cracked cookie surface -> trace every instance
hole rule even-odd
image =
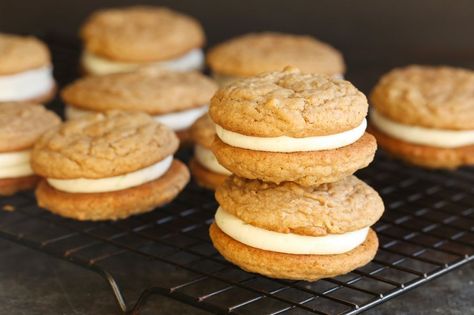
[[[92,179],[116,176],[132,172],[151,165],[174,153],[178,149],[179,142],[174,132],[165,126],[154,121],[149,115],[142,113],[136,113],[113,111],[102,114],[88,115],[87,117],[67,122],[61,125],[58,129],[47,132],[37,141],[32,152],[32,167],[35,172],[43,177],[63,179],[86,178]]]
[[[255,180],[251,180],[232,176],[216,189],[216,198],[221,207],[248,224],[268,230],[283,233],[290,233],[313,236],[323,236],[329,234],[339,234],[354,231],[373,225],[381,216],[384,210],[384,205],[378,193],[365,183],[354,176],[350,176],[337,182],[310,187],[304,187],[292,182],[284,182],[279,185]]]
[[[163,7],[145,6],[134,6],[130,7],[100,10],[92,14],[83,26],[80,33],[85,45],[86,50],[101,56],[120,61],[142,62],[169,59],[180,56],[192,49],[200,47],[204,44],[205,38],[203,30],[198,21],[191,17]]]
[[[303,74],[298,69],[287,67],[284,71],[268,73],[251,78],[239,80],[224,86],[218,90],[211,100],[209,112],[213,121],[225,129],[248,136],[267,137],[287,136],[292,137],[305,137],[336,134],[359,126],[367,114],[368,104],[365,95],[355,88],[350,82],[321,75],[309,74]]]
[[[458,130],[474,130],[474,71],[465,69],[442,66],[424,66],[414,65],[403,68],[394,69],[382,77],[373,90],[370,96],[371,103],[381,114],[394,121],[405,124],[430,128]]]
[[[32,147],[36,140],[45,132],[50,129],[54,128],[60,124],[61,120],[56,114],[39,104],[23,102],[9,102],[0,104],[0,152],[17,151]]]
[[[0,74],[3,75],[13,74],[49,65],[51,64],[51,57],[47,46],[40,40],[32,36],[23,36],[0,33]]]
[[[246,34],[232,39],[211,48],[207,56],[207,62],[212,70],[216,73],[224,75],[245,77],[257,75],[264,72],[275,71],[280,70],[287,66],[294,66],[300,68],[303,72],[310,73],[318,73],[331,75],[342,74],[345,68],[342,56],[338,51],[329,45],[309,36],[268,32]]]
[[[66,104],[92,111],[104,111],[114,109],[132,111],[143,111],[152,115],[163,114],[202,106],[208,104],[210,99],[218,87],[213,81],[202,74],[197,72],[173,72],[153,67],[147,67],[134,72],[87,77],[80,79],[63,89],[61,96]]]

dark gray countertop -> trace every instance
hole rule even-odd
[[[42,314],[99,314],[103,315],[114,314],[121,314],[110,289],[102,278],[96,274],[69,263],[4,240],[0,240],[0,314],[26,314],[31,315]],[[471,263],[465,266],[366,312],[368,314],[474,314],[474,264]],[[156,298],[146,304],[140,314],[201,314],[202,312],[164,298]]]

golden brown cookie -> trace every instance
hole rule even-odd
[[[203,166],[193,158],[189,163],[190,170],[192,175],[198,184],[199,185],[205,188],[213,190],[224,183],[228,176],[214,172],[209,170]]]
[[[26,176],[15,178],[6,178],[0,179],[0,195],[3,196],[13,195],[17,192],[34,188],[40,180],[40,177],[33,175]]]
[[[365,95],[355,88],[350,82],[314,74],[304,74],[294,68],[285,68],[284,71],[268,73],[255,77],[236,81],[220,88],[211,100],[209,112],[212,119],[215,123],[225,129],[248,136],[267,137],[289,136],[297,138],[336,134],[355,128],[361,124],[367,114],[368,104]]]
[[[424,167],[433,168],[443,168],[454,169],[464,165],[474,165],[474,145],[465,146],[456,148],[441,148],[416,144],[410,143],[391,137],[380,131],[375,126],[370,126],[369,130],[377,139],[378,144],[385,150],[391,154],[413,164]]]
[[[115,220],[125,218],[129,216],[151,211],[156,207],[167,203],[176,197],[179,192],[185,187],[189,180],[189,173],[184,164],[174,159],[172,167],[161,177],[153,181],[127,189],[112,192],[94,193],[69,193],[60,191],[50,186],[45,179],[41,181],[36,191],[36,196],[39,206],[59,215],[79,220]]]
[[[14,74],[25,71],[50,65],[51,63],[51,59],[49,51],[45,44],[33,36],[23,36],[0,33],[0,75],[5,75]]]
[[[370,97],[372,105],[384,116],[394,121],[404,124],[431,128],[453,130],[474,130],[474,71],[466,69],[448,67],[422,66],[414,65],[403,68],[394,69],[382,77],[373,90]]]
[[[194,123],[190,129],[191,138],[194,143],[198,144],[207,149],[211,149],[214,138],[216,134],[215,129],[215,125],[207,113],[201,117]]]
[[[156,123],[148,114],[115,111],[102,114],[90,115],[84,118],[70,121],[63,124],[59,129],[46,132],[37,142],[32,153],[32,167],[36,173],[44,177],[59,179],[65,179],[86,178],[93,179],[116,176],[132,172],[151,165],[174,153],[177,149],[179,142],[175,134],[166,126]]]
[[[113,60],[133,62],[144,62],[170,59],[182,55],[192,49],[203,46],[205,39],[203,30],[198,21],[188,16],[166,8],[150,6],[134,6],[130,7],[106,9],[95,12],[85,23],[82,28],[80,34],[87,51]]]
[[[142,111],[152,115],[171,113],[203,106],[208,104],[217,87],[213,81],[198,72],[173,72],[153,67],[147,67],[134,72],[95,76],[79,79],[62,90],[61,96],[65,104],[81,109],[101,112],[113,109],[131,111]]]
[[[267,32],[261,33],[254,33],[243,35],[220,44],[212,48],[207,55],[207,62],[212,71],[217,74],[222,75],[238,77],[244,77],[253,76],[265,72],[278,71],[288,65],[300,68],[303,72],[310,73],[318,73],[330,75],[344,74],[344,62],[341,53],[329,45],[309,36]]]
[[[378,240],[376,234],[373,230],[369,230],[367,238],[365,242],[354,249],[346,253],[335,255],[299,255],[280,253],[258,249],[241,243],[233,239],[220,230],[214,222],[210,227],[210,236],[214,246],[224,258],[240,267],[246,271],[258,273],[273,278],[277,278],[312,281],[344,274],[365,265],[373,259],[377,251],[378,245]]]
[[[57,115],[51,111],[49,111],[41,105],[33,103],[19,102],[9,102],[7,103],[0,103],[0,152],[5,152],[18,151],[30,148],[44,132],[59,125],[61,121]]]
[[[340,180],[352,174],[359,169],[366,167],[373,159],[377,146],[375,138],[366,132],[358,141],[349,145],[333,150],[314,151],[287,153],[256,151],[234,147],[226,144],[216,137],[212,146],[212,150],[220,164],[238,176],[251,179],[257,179],[270,182],[278,183],[286,181],[292,181],[304,186],[312,186]]]
[[[293,233],[301,235],[322,236],[329,234],[341,234],[361,229],[373,225],[381,216],[384,210],[383,202],[375,190],[354,176],[350,176],[337,182],[310,187],[303,187],[293,182],[285,182],[280,185],[231,176],[224,184],[218,187],[215,194],[218,202],[223,209],[248,224],[268,230],[283,233]]]

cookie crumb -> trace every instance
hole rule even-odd
[[[16,210],[14,206],[9,204],[4,204],[6,205],[3,205],[2,209],[5,211],[12,212]]]

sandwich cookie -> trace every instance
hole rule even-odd
[[[220,164],[237,176],[277,183],[285,181],[292,181],[304,186],[311,186],[339,180],[352,174],[357,170],[366,166],[373,160],[376,148],[375,138],[365,132],[368,103],[365,96],[347,81],[321,75],[305,74],[294,68],[287,68],[283,71],[264,74],[253,78],[243,79],[223,86],[212,98],[209,113],[216,126],[216,137],[211,148]]]
[[[61,96],[66,105],[65,116],[69,119],[74,119],[95,112],[104,112],[108,110],[140,111],[150,114],[155,120],[164,124],[179,134],[181,140],[186,140],[188,136],[188,130],[195,120],[207,112],[209,101],[217,88],[216,84],[205,76],[197,72],[175,72],[167,71],[154,67],[148,67],[138,71],[97,76],[93,76],[80,79],[63,89]]]
[[[373,108],[370,113],[371,123],[371,131],[376,137],[381,146],[390,153],[404,160],[420,166],[431,168],[455,168],[465,165],[474,165],[474,71],[443,66],[437,67],[416,65],[393,70],[381,78],[371,93],[371,101]]]
[[[193,18],[166,8],[150,6],[134,6],[132,7],[108,9],[97,11],[85,22],[80,33],[84,46],[81,63],[85,73],[95,75],[131,71],[143,66],[152,64],[172,70],[179,71],[189,71],[203,69],[204,57],[202,50],[205,40],[205,36],[202,28],[198,21]]]
[[[55,84],[52,73],[51,57],[48,49],[46,45],[35,37],[29,36],[20,36],[0,33],[0,102],[19,101],[39,102],[40,103],[51,100],[54,96],[55,88]]]
[[[35,176],[30,166],[30,152],[36,140],[45,132],[58,126],[61,121],[59,117],[52,112],[47,110],[41,105],[33,103],[24,103],[17,102],[13,103],[0,103],[0,195],[11,195],[18,191],[33,188],[37,183],[39,178]]]
[[[324,74],[342,79],[345,69],[343,58],[341,53],[329,45],[309,36],[267,32],[242,35],[220,44],[212,48],[207,55],[207,62],[214,76],[220,85],[227,83],[238,78],[254,76],[264,72],[278,71],[289,65],[297,67],[303,72]]]
[[[291,182],[279,184],[268,183],[231,176],[227,181],[216,189],[216,198],[220,205],[215,216],[215,221],[210,228],[210,237],[215,247],[226,259],[247,271],[259,273],[268,277],[312,281],[322,278],[331,277],[349,272],[368,263],[375,256],[378,246],[377,236],[370,226],[380,218],[384,209],[383,202],[374,190],[354,176],[350,176],[340,181],[313,187],[303,187]]]
[[[146,113],[130,113],[113,111],[102,114],[91,115],[64,123],[59,129],[47,132],[37,142],[32,152],[32,169],[43,178],[36,190],[38,204],[52,212],[63,216],[80,220],[114,220],[149,211],[172,200],[182,190],[189,180],[189,173],[184,164],[172,158],[180,143],[173,132],[162,124],[156,122]]]
[[[194,143],[194,158],[189,162],[191,173],[194,177],[199,185],[209,189],[215,189],[217,186],[222,184],[231,173],[218,162],[211,149],[215,136],[215,125],[207,114],[205,114],[194,123],[190,130],[191,138]]]

